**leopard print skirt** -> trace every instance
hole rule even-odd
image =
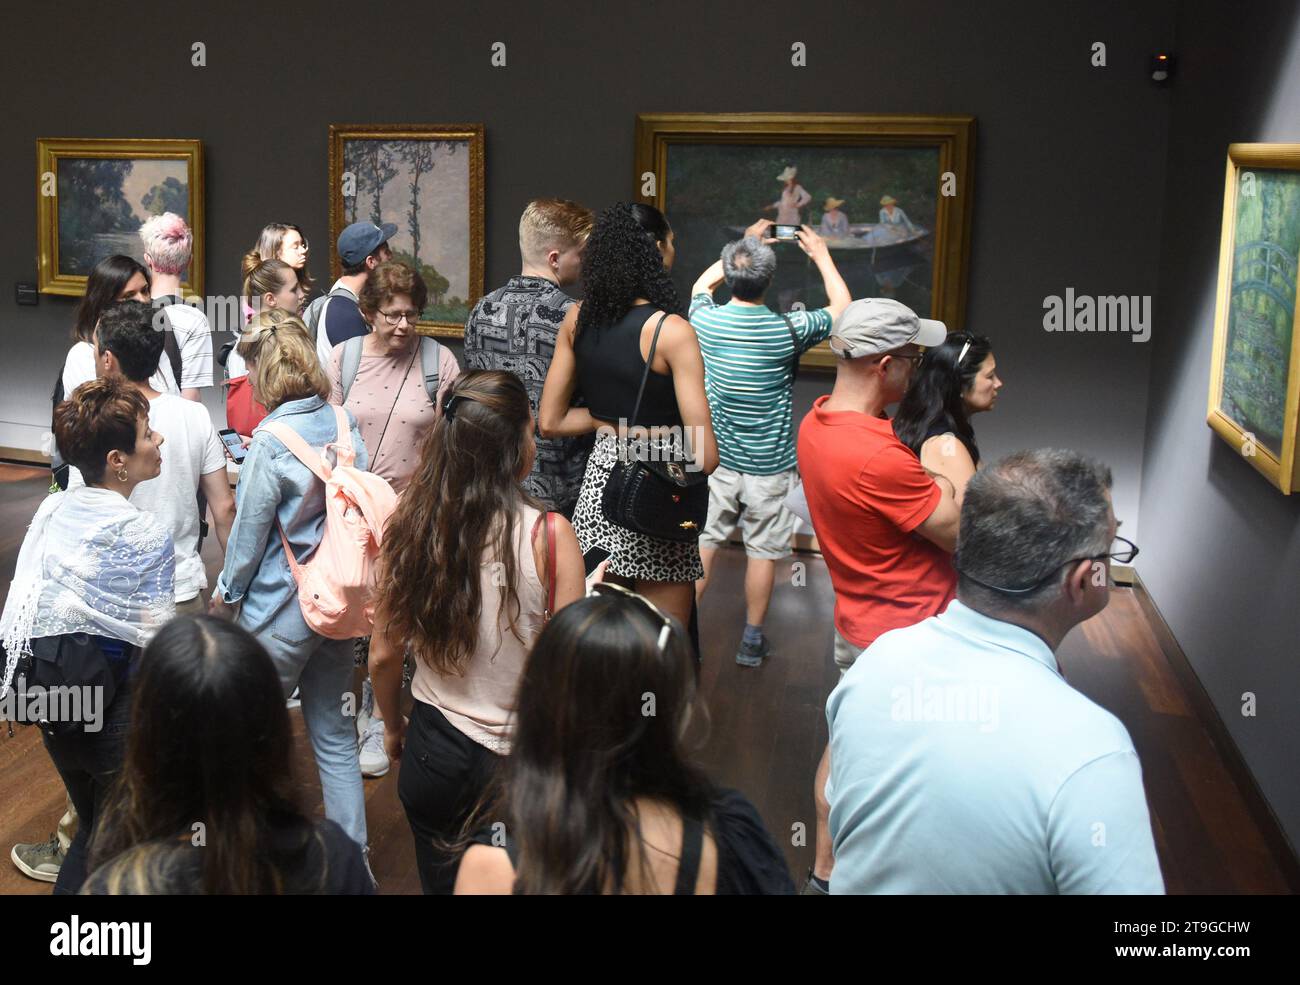
[[[694,582],[704,576],[696,542],[681,543],[645,535],[613,523],[604,516],[601,504],[605,485],[617,461],[618,437],[607,432],[599,436],[589,457],[573,518],[573,526],[583,553],[598,547],[610,553],[608,573],[632,579],[662,582]],[[667,451],[667,442],[663,442],[659,449]]]

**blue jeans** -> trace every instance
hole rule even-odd
[[[330,640],[315,634],[304,622],[296,595],[289,597],[258,635],[278,672],[285,698],[298,686],[305,724],[319,771],[326,817],[335,822],[363,848],[368,845],[363,784],[359,766],[356,720],[344,713],[344,695],[351,690],[353,667],[353,640]]]

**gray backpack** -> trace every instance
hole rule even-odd
[[[302,318],[308,329],[314,343],[318,342],[319,327],[326,304],[333,297],[351,293],[341,288],[336,288],[328,293],[314,299],[303,313]]]
[[[440,344],[433,337],[424,336],[420,337],[420,359],[425,388],[431,402],[436,406],[439,381]],[[357,336],[345,341],[340,356],[341,382],[344,403],[357,376],[365,336]]]

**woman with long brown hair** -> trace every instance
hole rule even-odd
[[[546,627],[530,655],[520,683],[514,747],[468,825],[476,828],[457,875],[457,894],[792,894],[793,887],[783,855],[744,795],[714,786],[690,758],[691,723],[702,719],[697,713],[698,676],[692,647],[683,627],[645,599],[613,584],[595,585],[592,596],[567,607]]]
[[[501,371],[476,371],[460,376],[441,409],[443,414],[422,441],[420,463],[385,531],[369,664],[376,704],[386,725],[385,746],[390,760],[405,757],[397,788],[413,832],[422,887],[426,893],[451,893],[459,859],[445,847],[456,837],[502,755],[509,751],[517,685],[527,654],[549,614],[583,595],[583,562],[572,527],[561,515],[547,513],[522,489],[536,453],[534,425],[526,391],[517,376]],[[400,713],[402,661],[408,647],[416,663],[411,689],[415,700],[409,723]]]
[[[90,847],[96,868],[83,888],[84,893],[117,895],[164,894],[368,894],[374,891],[360,848],[333,820],[314,820],[299,806],[292,768],[292,733],[276,669],[266,651],[250,633],[227,621],[206,617],[180,617],[167,624],[144,651],[134,683],[134,704],[124,768]]]

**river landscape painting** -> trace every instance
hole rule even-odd
[[[97,262],[114,253],[143,258],[138,229],[149,217],[172,211],[188,221],[194,233],[195,252],[183,284],[192,293],[201,293],[202,225],[201,149],[198,141],[128,140],[42,140],[38,142],[38,179],[39,249],[41,261],[41,290],[47,293],[82,294],[86,278]]]

